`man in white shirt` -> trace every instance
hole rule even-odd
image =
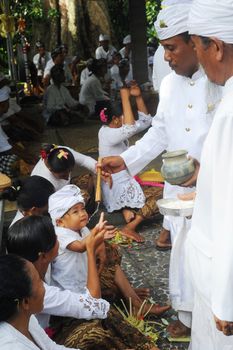
[[[49,84],[51,75],[50,72],[52,68],[55,64],[59,64],[60,65],[64,64],[65,55],[62,47],[57,47],[56,49],[52,51],[51,56],[51,58],[47,63],[45,67],[43,78],[43,83],[46,88]]]
[[[209,100],[208,91],[209,84],[207,78],[199,67],[193,44],[187,32],[187,22],[190,5],[178,1],[178,4],[166,8],[160,12],[155,25],[159,39],[165,50],[165,57],[173,71],[163,79],[160,90],[160,101],[156,116],[152,122],[152,126],[142,139],[118,157],[105,158],[102,163],[105,167],[109,166],[115,172],[123,168],[127,168],[131,175],[135,175],[164,150],[171,151],[182,149],[186,149],[191,156],[199,161],[203,144],[212,122],[213,114],[219,99],[218,93]],[[177,259],[171,259],[181,269],[177,277],[170,274],[170,293],[173,307],[180,311],[179,316],[180,321],[190,328],[191,321],[189,313],[192,309],[192,292],[189,288],[189,283],[184,278],[183,264],[182,264],[184,245],[182,244],[178,254],[175,247]],[[188,227],[191,223],[181,218],[165,217],[164,228],[171,231],[172,240],[175,244],[184,226]],[[197,172],[194,177],[185,183],[185,187],[165,184],[164,198],[177,198],[177,195],[193,191],[192,187],[196,181]],[[178,329],[174,330],[173,335],[178,334],[177,332],[185,333],[186,329],[178,322],[177,325]]]
[[[95,54],[96,59],[100,59],[103,58],[107,60],[108,65],[111,65],[112,63],[112,57],[114,53],[114,52],[118,51],[113,46],[109,44],[109,36],[104,34],[100,34],[99,37],[99,47],[96,49]]]
[[[44,71],[45,68],[47,63],[51,58],[51,54],[45,50],[45,44],[40,41],[36,43],[36,46],[38,53],[34,55],[33,59],[33,63],[35,64],[37,70],[37,74],[39,81],[40,84],[41,82],[43,77]]]
[[[124,47],[118,52],[121,54],[122,58],[128,58],[131,64],[132,58],[131,41],[131,36],[130,34],[125,37],[124,36],[123,43]]]
[[[233,281],[233,220],[232,209],[233,187],[233,105],[233,27],[232,23],[233,13],[233,0],[224,0],[220,1],[212,0],[196,0],[191,7],[188,24],[189,30],[196,48],[199,60],[210,80],[219,85],[223,85],[223,96],[220,104],[215,114],[213,123],[204,145],[201,160],[201,165],[197,185],[197,191],[191,229],[189,232],[186,247],[186,252],[188,259],[189,272],[194,289],[194,300],[192,330],[192,350],[233,350],[233,301],[232,297]],[[224,187],[218,183],[224,178]]]

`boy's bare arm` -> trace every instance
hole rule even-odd
[[[73,251],[82,253],[86,251],[86,238],[82,239],[84,240],[78,241],[79,240],[74,241],[67,246],[67,249]]]

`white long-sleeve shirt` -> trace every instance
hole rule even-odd
[[[99,298],[100,299],[93,298],[90,294],[89,290],[85,287],[84,293],[75,293],[69,290],[62,290],[55,286],[51,286],[46,283],[44,283],[45,290],[44,307],[41,313],[36,316],[42,328],[48,327],[50,315],[53,315],[65,317],[71,317],[79,319],[84,319],[88,320],[93,319],[102,319],[106,318],[109,310],[109,304],[106,300]]]
[[[62,179],[57,179],[48,168],[45,164],[43,159],[40,159],[36,165],[35,166],[31,174],[31,176],[33,175],[37,175],[45,178],[52,183],[56,191],[60,189],[66,185],[70,183],[70,179],[66,180]],[[95,173],[95,169],[96,161],[92,158],[75,151],[72,149],[68,147],[64,146],[66,148],[70,150],[73,155],[75,159],[75,164],[86,168],[92,172]],[[64,147],[62,146],[57,146],[60,147]]]
[[[112,175],[113,184],[110,190],[109,185],[102,182],[103,201],[108,212],[119,210],[125,207],[140,208],[145,204],[145,198],[142,190],[140,186],[132,176],[125,170]],[[122,152],[128,148],[128,138],[144,130],[150,126],[152,120],[151,116],[145,114],[139,111],[139,119],[132,125],[125,124],[119,128],[111,128],[104,125],[99,131],[99,153],[100,157],[119,155]]]
[[[211,106],[208,100],[207,95],[208,80],[202,71],[198,70],[191,78],[183,77],[173,72],[165,77],[162,82],[160,90],[160,100],[156,116],[153,119],[152,126],[144,136],[133,146],[121,154],[129,171],[134,176],[162,152],[165,150],[172,151],[182,149],[186,149],[190,156],[199,160],[204,142],[212,122],[214,113],[219,102],[219,94],[214,95]],[[193,190],[193,188],[185,188],[180,186],[176,186],[165,183],[164,198],[176,198],[178,193],[185,193]]]
[[[152,119],[150,115],[146,115],[139,111],[138,113],[139,119],[132,125],[124,124],[119,128],[111,128],[105,125],[100,128],[98,136],[99,138],[99,156],[102,157],[119,155],[123,152],[128,149],[128,139],[134,135],[146,129],[151,125]]]
[[[226,82],[223,92],[223,97],[215,115],[213,123],[204,145],[201,160],[201,165],[198,178],[197,187],[197,191],[191,229],[189,232],[189,239],[199,252],[200,255],[205,257],[208,262],[208,274],[205,279],[206,283],[198,285],[196,287],[208,304],[212,311],[219,319],[233,322],[233,302],[232,298],[233,284],[233,206],[232,202],[233,198],[233,93],[233,76]],[[207,267],[203,266],[202,276]],[[198,281],[200,271],[196,271]]]
[[[95,109],[95,105],[97,101],[109,100],[109,98],[106,93],[103,89],[100,80],[93,74],[89,76],[83,84],[80,91],[79,100],[80,103],[87,106],[89,109],[90,113],[93,113]]]
[[[35,343],[30,340],[15,328],[6,322],[0,322],[0,343],[1,350],[14,350],[12,349],[19,350],[64,350],[69,348],[62,345],[58,345],[50,339],[43,329],[39,326],[37,319],[32,315],[29,322],[29,332],[34,340]]]

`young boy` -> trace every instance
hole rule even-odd
[[[49,212],[55,226],[55,230],[60,244],[58,256],[52,264],[51,272],[52,276],[52,283],[57,286],[63,289],[68,289],[72,291],[81,293],[86,286],[87,274],[86,238],[96,230],[103,230],[104,234],[111,235],[113,231],[113,226],[107,226],[105,221],[103,221],[103,214],[101,214],[100,220],[94,229],[90,231],[86,226],[88,220],[88,216],[84,204],[84,200],[78,187],[74,185],[67,185],[49,197]],[[132,287],[125,275],[120,266],[120,259],[115,259],[113,262],[106,258],[105,247],[102,240],[97,248],[96,253],[96,258],[98,259],[99,275],[103,272],[101,277],[101,286],[103,290],[103,284],[102,282],[105,278],[109,280],[104,285],[110,285],[110,289],[114,288],[121,292],[125,298],[131,298],[134,306],[138,309],[143,301],[139,297],[148,297],[149,291],[145,289],[136,292]],[[152,305],[151,313],[160,315],[171,307],[167,306]]]

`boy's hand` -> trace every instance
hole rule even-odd
[[[135,80],[132,80],[130,83],[130,94],[131,96],[135,96],[136,97],[141,96],[141,91]]]

